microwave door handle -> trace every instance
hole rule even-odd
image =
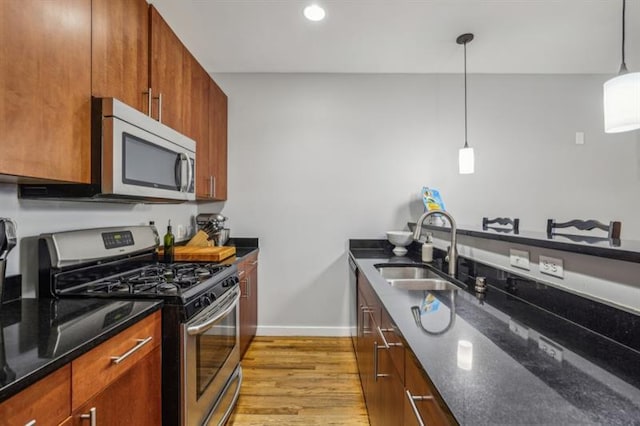
[[[189,160],[187,153],[180,153],[179,156],[181,164],[180,171],[180,192],[186,192],[188,189],[188,179],[185,178],[185,162],[187,166],[187,170],[186,174],[188,178],[190,173],[189,168],[190,165]],[[187,181],[187,183],[184,182]]]
[[[192,161],[187,154],[187,181],[185,187],[185,192],[188,192],[191,185],[191,183],[193,179],[193,167],[195,160],[195,159]]]

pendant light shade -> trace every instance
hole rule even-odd
[[[465,140],[464,147],[459,150],[459,156],[458,160],[459,164],[459,174],[473,174],[475,170],[474,166],[475,166],[474,152],[473,148],[469,147],[467,139],[467,75],[466,52],[466,45],[473,40],[474,35],[470,33],[459,35],[456,41],[459,44],[463,44],[464,46],[464,108],[465,136]]]
[[[475,164],[474,156],[474,152],[473,148],[467,146],[459,149],[459,174],[474,174],[474,162]]]
[[[625,59],[625,18],[626,0],[623,0],[622,15],[622,62],[618,76],[611,79],[604,83],[603,90],[604,114],[605,133],[616,133],[640,129],[640,72],[629,73],[626,66]]]
[[[618,75],[604,83],[604,108],[605,130],[608,133],[616,133],[640,129],[640,72],[635,72]]]

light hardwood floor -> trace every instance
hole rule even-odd
[[[242,362],[244,380],[237,405],[227,425],[234,426],[257,425],[369,425],[368,417],[360,384],[355,356],[350,338],[298,337],[255,337]]]

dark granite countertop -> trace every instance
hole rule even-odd
[[[640,352],[594,332],[493,287],[482,301],[461,281],[449,280],[461,288],[454,291],[412,291],[397,289],[389,285],[374,268],[379,263],[421,263],[416,256],[397,258],[386,247],[367,247],[350,248],[351,255],[359,269],[364,273],[400,331],[407,345],[411,348],[459,423],[463,425],[528,424],[563,424],[640,425]],[[472,344],[472,356],[468,359],[458,353],[461,340]],[[419,328],[411,312],[413,306],[420,307],[422,325],[427,331],[440,334],[429,334]],[[547,342],[547,346],[561,353],[562,360],[558,361],[539,348]],[[447,276],[435,267],[437,273]]]
[[[140,320],[161,308],[163,301],[139,301],[96,299],[22,299],[0,305],[0,401],[5,400]]]

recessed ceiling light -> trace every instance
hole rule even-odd
[[[325,10],[321,7],[316,4],[313,4],[304,8],[304,15],[308,20],[315,21],[320,21],[324,19],[326,15]]]

